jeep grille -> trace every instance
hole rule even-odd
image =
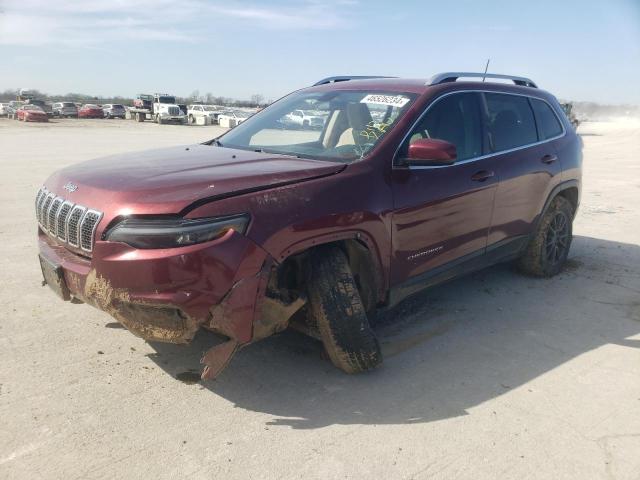
[[[74,203],[49,192],[46,188],[42,187],[38,192],[35,203],[37,220],[42,231],[74,248],[87,252],[92,252],[96,229],[103,213]]]

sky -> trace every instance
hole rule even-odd
[[[0,0],[0,90],[11,88],[32,88],[52,94],[79,93],[105,96],[160,92],[186,96],[194,91],[245,100],[258,93],[271,100],[331,75],[385,75],[425,79],[441,71],[483,71],[487,57],[491,59],[489,72],[526,76],[560,98],[605,103],[640,103],[640,0],[426,0],[422,1],[330,0],[219,1],[211,0]]]

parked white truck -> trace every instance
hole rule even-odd
[[[167,94],[159,94],[157,93],[153,95],[141,94],[134,100],[134,105],[128,109],[126,117],[141,122],[145,120],[151,120],[158,124],[169,123],[174,123],[187,124],[187,117],[177,104],[175,97]]]

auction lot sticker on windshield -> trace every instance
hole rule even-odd
[[[401,108],[409,102],[409,98],[401,95],[391,95],[369,94],[362,99],[360,103],[365,103],[385,105]]]

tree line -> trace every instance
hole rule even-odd
[[[265,102],[263,94],[253,94],[249,100],[239,100],[227,97],[219,96],[215,96],[211,93],[207,93],[202,95],[196,90],[187,97],[182,97],[176,96],[177,104],[189,104],[197,102],[233,107],[262,107],[271,102]],[[33,89],[29,89],[35,98],[50,102],[61,102],[90,103],[103,104],[116,103],[126,105],[132,105],[134,98],[119,96],[108,97],[100,96],[95,96],[79,93],[68,93],[64,95],[52,95]],[[16,99],[20,89],[7,89],[0,93],[0,102],[8,102]]]

